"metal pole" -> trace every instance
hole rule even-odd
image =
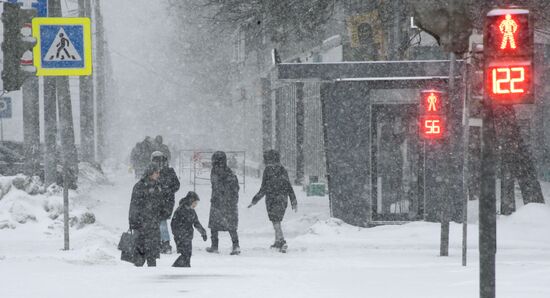
[[[481,185],[481,196],[479,202],[479,240],[480,286],[480,298],[495,298],[495,266],[496,244],[496,205],[495,182],[495,162],[494,151],[495,137],[493,115],[492,108],[486,97],[484,103],[482,135]]]
[[[424,140],[423,143],[423,211],[424,209],[423,220],[425,221],[427,220],[426,203],[426,142],[428,141]]]
[[[56,182],[56,149],[57,139],[57,110],[56,77],[44,77],[43,81],[44,85],[44,140],[45,144],[44,165],[44,176],[45,184],[48,186]],[[48,17],[61,17],[61,9],[58,0],[48,0]]]
[[[443,195],[443,199],[441,209],[441,227],[440,256],[448,256],[449,244],[449,231],[450,227],[449,218],[449,208],[451,203],[449,199],[450,193],[447,191],[451,191],[450,182],[450,173],[446,173],[445,176],[447,176],[446,183],[446,190],[447,194]],[[450,53],[449,85],[448,87],[449,91],[449,101],[453,101],[455,97],[456,90],[455,89],[455,73],[456,57],[455,53]],[[451,141],[447,139],[447,143],[442,148],[446,148],[448,153],[452,151]],[[451,106],[451,103],[447,103],[448,106]],[[451,159],[453,158],[449,156]],[[452,163],[452,159],[450,162]]]
[[[469,193],[468,185],[469,169],[468,165],[469,161],[469,155],[468,157],[469,147],[469,123],[470,113],[469,115],[470,108],[469,104],[470,100],[470,86],[466,87],[469,79],[470,68],[465,71],[465,75],[463,81],[463,90],[465,90],[464,103],[464,109],[463,113],[464,117],[463,144],[464,144],[463,157],[463,189],[464,199],[463,208],[463,212],[462,241],[462,266],[467,266],[467,229]]]
[[[64,250],[70,250],[69,233],[69,174],[68,176],[69,169],[68,162],[66,159],[63,164],[63,203],[64,225]]]

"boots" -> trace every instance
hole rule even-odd
[[[211,240],[212,242],[211,247],[206,248],[206,251],[210,253],[219,253],[218,249],[218,245],[219,241],[217,238],[213,238],[212,236]]]
[[[239,255],[241,252],[240,247],[238,243],[234,243],[233,245],[232,252],[231,251],[230,255]]]
[[[280,252],[286,253],[288,246],[285,240],[284,239],[282,240],[278,240],[272,245],[271,246],[272,249],[275,249],[279,251]]]

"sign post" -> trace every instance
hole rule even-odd
[[[69,195],[68,190],[71,183],[76,182],[75,176],[78,171],[78,167],[74,137],[68,76],[88,76],[92,74],[92,51],[91,22],[89,18],[42,17],[32,19],[32,32],[37,41],[37,45],[33,52],[33,60],[37,76],[57,76],[56,81],[60,123],[61,137],[63,152],[63,174],[64,230],[64,249],[69,250]],[[61,12],[59,1],[54,1],[51,8],[51,15],[60,16]]]

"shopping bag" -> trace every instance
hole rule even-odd
[[[132,263],[134,263],[135,259],[136,249],[136,243],[137,233],[131,230],[127,231],[122,234],[118,245],[118,249],[121,250],[121,259],[122,261],[126,261]]]

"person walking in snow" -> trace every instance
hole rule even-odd
[[[221,151],[216,151],[212,157],[212,162],[211,181],[212,189],[210,213],[208,226],[211,231],[211,246],[206,250],[211,253],[218,253],[218,248],[219,240],[218,236],[220,231],[228,231],[232,240],[232,250],[231,255],[236,255],[240,254],[240,248],[238,235],[237,231],[238,227],[238,199],[239,185],[237,177],[227,165],[227,157],[225,153]]]
[[[286,252],[287,246],[282,229],[281,224],[288,205],[289,197],[293,210],[297,213],[297,202],[295,194],[289,179],[288,173],[285,168],[281,165],[279,152],[275,150],[269,150],[264,153],[264,161],[265,167],[261,187],[259,191],[254,197],[248,209],[255,205],[265,196],[266,198],[266,206],[269,219],[272,223],[275,231],[275,242],[271,247],[282,252]]]
[[[156,151],[151,154],[151,162],[159,167],[160,171],[159,183],[161,187],[161,194],[162,202],[160,227],[161,239],[160,243],[161,249],[161,253],[167,254],[172,252],[172,248],[170,244],[170,234],[169,234],[167,221],[171,218],[175,203],[175,195],[180,187],[180,182],[174,169],[169,166],[167,158],[163,152]]]
[[[136,144],[131,153],[130,159],[135,173],[136,179],[140,180],[143,176],[145,169],[150,162],[151,154],[155,151],[153,145],[151,137],[147,136],[143,141]]]
[[[162,196],[161,191],[161,187],[159,183],[160,169],[156,164],[151,163],[146,168],[143,178],[138,181],[133,188],[129,212],[129,227],[137,234],[136,245],[136,254],[135,265],[139,267],[143,266],[146,262],[149,267],[156,266],[156,259],[160,257],[159,245],[160,241],[160,231],[159,227],[161,215]]]
[[[163,138],[160,134],[155,137],[154,144],[155,151],[159,151],[162,152],[167,159],[168,161],[169,164],[171,160],[171,153],[169,147],[165,144],[163,142]]]
[[[185,197],[180,200],[179,205],[174,214],[171,225],[173,236],[176,243],[177,251],[180,255],[173,264],[173,267],[191,267],[190,262],[192,254],[192,241],[194,234],[194,228],[198,230],[203,240],[206,241],[207,237],[206,231],[201,224],[194,209],[196,208],[200,200],[197,194],[191,191]]]

